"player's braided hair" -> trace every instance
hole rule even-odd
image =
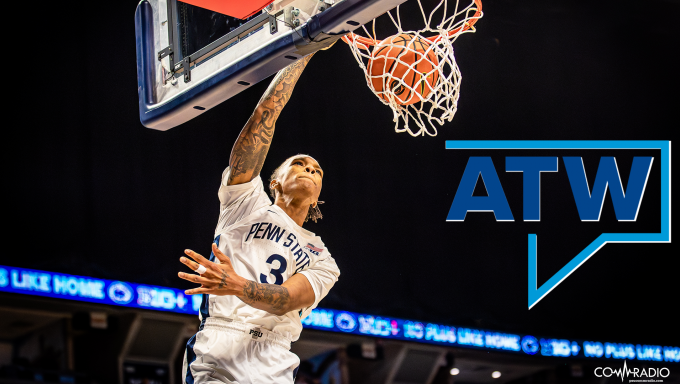
[[[274,199],[276,199],[276,193],[275,189],[271,187],[272,181],[278,179],[278,174],[280,170],[291,158],[301,156],[309,157],[308,155],[298,154],[287,159],[275,169],[269,179],[270,196]],[[310,205],[306,216],[304,222],[306,222],[310,219],[316,223],[318,219],[324,218],[318,206],[318,205],[325,203],[322,201],[317,201],[317,207]]]

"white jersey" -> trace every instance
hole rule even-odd
[[[227,182],[230,170],[229,166],[223,173],[221,186],[218,193],[220,201],[220,216],[215,232],[215,241],[222,252],[230,258],[236,273],[244,278],[258,282],[280,285],[296,273],[301,273],[309,280],[315,295],[315,302],[309,307],[279,316],[251,307],[234,296],[224,296],[208,295],[207,303],[204,295],[199,316],[203,319],[207,317],[222,317],[260,326],[265,329],[273,331],[293,341],[297,340],[302,329],[301,320],[307,316],[327,294],[337,280],[340,273],[334,260],[319,237],[296,224],[279,206],[273,205],[263,186],[260,176],[247,183],[228,186]],[[211,254],[210,259],[215,262],[220,262]]]

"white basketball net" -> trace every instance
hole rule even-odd
[[[427,17],[420,0],[413,0],[418,2],[425,24],[425,28],[418,30],[403,30],[399,13],[399,5],[396,9],[396,21],[391,10],[387,14],[397,29],[397,34],[409,34],[414,42],[421,38],[430,44],[424,52],[414,50],[416,43],[394,44],[386,40],[378,40],[375,34],[375,18],[371,34],[363,25],[366,37],[351,33],[342,38],[350,46],[354,56],[366,77],[367,84],[383,104],[389,105],[393,112],[396,132],[408,132],[411,136],[437,135],[437,129],[433,122],[443,126],[445,121],[451,121],[457,109],[461,78],[461,74],[454,56],[453,42],[462,34],[475,31],[473,25],[482,15],[481,0],[474,0],[466,7],[459,10],[459,0],[441,0]],[[408,77],[409,70],[418,75],[418,81],[409,84],[402,78],[392,76],[387,67],[382,74],[371,74],[368,68],[370,59],[385,65],[389,62],[408,67],[403,78]],[[403,105],[398,95],[406,91],[413,92],[410,100],[417,100],[414,104]],[[418,64],[428,60],[435,54],[439,63],[424,63],[428,71],[422,73],[422,63],[419,68],[415,68]],[[409,51],[415,54],[416,62],[406,62],[401,59]],[[416,88],[428,90],[423,98]],[[389,51],[401,52],[398,56],[388,56]],[[374,56],[378,46],[387,47]],[[453,10],[449,9],[449,1],[456,4]],[[439,79],[430,86],[428,79]],[[375,84],[382,84],[382,89],[376,90]],[[433,15],[438,11],[444,15],[437,14],[435,21]]]

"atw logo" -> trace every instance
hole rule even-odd
[[[505,156],[505,172],[522,173],[522,220],[526,222],[541,222],[541,174],[565,172],[578,213],[581,222],[599,222],[607,193],[611,197],[617,222],[636,222],[653,166],[660,166],[661,218],[661,229],[659,233],[602,233],[541,286],[537,287],[537,233],[528,233],[528,305],[530,309],[607,243],[659,243],[670,242],[670,160],[671,141],[446,141],[446,148],[460,150],[526,150],[527,156]],[[469,212],[493,212],[497,221],[514,222],[515,218],[511,210],[496,169],[490,156],[470,156],[447,217],[447,221],[464,221]],[[590,186],[582,156],[558,156],[557,152],[562,150],[587,150],[591,155],[594,151],[629,150],[657,150],[661,152],[658,160],[653,156],[634,156],[627,180],[622,180],[615,156],[601,155],[594,179]],[[483,181],[487,196],[473,196],[479,180]],[[556,151],[556,156],[531,156],[531,152],[539,149],[542,153]],[[559,169],[560,159],[564,167],[563,172]]]

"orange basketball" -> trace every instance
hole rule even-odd
[[[387,38],[375,47],[368,65],[368,73],[371,77],[372,86],[376,92],[383,100],[388,101],[386,91],[391,90],[396,97],[396,102],[402,105],[408,105],[426,99],[433,90],[439,79],[439,73],[435,69],[439,63],[434,50],[428,50],[431,44],[429,40],[418,37],[414,39],[411,34],[400,34]],[[408,87],[401,83],[400,78]]]

